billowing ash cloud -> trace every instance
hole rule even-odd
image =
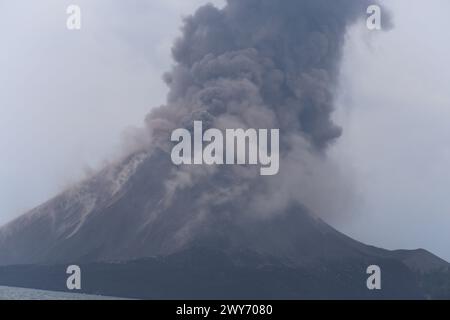
[[[167,184],[175,189],[214,182],[223,171],[234,178],[231,183],[215,185],[217,190],[204,190],[212,201],[220,199],[222,195],[227,195],[226,200],[236,201],[234,195],[247,199],[243,204],[250,211],[267,212],[278,211],[295,201],[324,212],[330,208],[320,206],[334,196],[342,180],[331,165],[323,161],[324,150],[340,136],[342,131],[332,120],[334,91],[346,32],[347,28],[359,18],[364,18],[369,2],[349,0],[332,1],[324,0],[284,1],[262,0],[229,0],[223,9],[218,9],[211,5],[202,6],[193,16],[186,18],[182,36],[173,47],[173,54],[176,64],[171,72],[164,77],[170,88],[167,105],[153,111],[147,118],[147,124],[151,131],[152,143],[167,150],[171,130],[180,127],[191,127],[194,120],[201,120],[211,127],[224,128],[281,128],[281,173],[275,178],[258,178],[251,168],[202,169],[196,168],[175,168]]]
[[[333,109],[333,89],[346,30],[350,23],[365,13],[363,1],[285,1],[281,2],[253,0],[236,1],[231,0],[222,11],[208,5],[200,8],[195,15],[186,20],[183,37],[176,43],[173,52],[177,65],[166,78],[171,89],[168,106],[164,112],[172,114],[162,118],[176,117],[177,124],[200,117],[217,120],[224,117],[230,118],[238,124],[253,127],[270,126],[282,128],[285,134],[296,133],[309,140],[315,148],[322,149],[339,136],[342,131],[329,120]],[[149,117],[149,122],[162,117],[156,112]]]

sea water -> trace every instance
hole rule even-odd
[[[121,298],[108,297],[104,296],[81,294],[70,293],[64,292],[57,292],[41,290],[29,289],[22,288],[6,287],[0,286],[0,300],[111,300],[119,299]]]

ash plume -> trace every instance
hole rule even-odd
[[[211,200],[202,202],[201,211],[212,212],[211,203],[229,201],[242,203],[245,212],[254,213],[259,216],[266,216],[281,211],[295,202],[324,213],[337,203],[324,207],[323,203],[335,197],[347,197],[337,192],[344,185],[349,184],[325,158],[326,148],[341,136],[342,129],[333,123],[331,117],[334,110],[333,101],[346,31],[359,18],[364,18],[369,1],[342,0],[333,2],[322,0],[289,1],[255,0],[229,0],[222,10],[210,5],[203,6],[192,16],[185,20],[182,37],[178,39],[173,49],[173,56],[176,63],[171,72],[164,76],[170,89],[167,104],[153,111],[146,119],[151,138],[151,145],[168,151],[170,131],[180,127],[190,128],[194,120],[201,120],[210,127],[221,128],[281,128],[281,171],[277,177],[266,179],[258,177],[253,169],[240,167],[223,169],[186,167],[172,169],[166,183],[170,197],[182,188],[219,182],[211,189],[205,189],[205,196]],[[228,183],[222,183],[220,175],[228,175]]]

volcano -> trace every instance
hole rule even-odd
[[[362,244],[340,233],[301,206],[293,206],[273,217],[262,217],[247,216],[239,210],[239,203],[217,205],[214,218],[205,218],[197,211],[195,204],[205,185],[200,185],[180,190],[168,205],[164,200],[165,186],[159,175],[173,166],[166,152],[159,150],[151,154],[139,153],[130,156],[118,165],[110,166],[91,178],[19,218],[0,229],[0,284],[64,291],[65,266],[75,263],[81,265],[85,279],[84,292],[138,298],[191,298],[289,298],[411,298],[415,299],[448,297],[448,286],[435,288],[432,281],[447,281],[449,274],[449,263],[424,250],[406,250],[390,251]],[[371,265],[379,265],[383,271],[383,290],[375,293],[366,288],[366,268]],[[225,173],[222,184],[229,183]],[[215,185],[210,185],[210,192],[214,194]]]
[[[327,161],[327,148],[340,137],[342,129],[333,123],[332,116],[340,63],[347,29],[358,21],[372,1],[285,0],[229,0],[222,10],[207,4],[185,20],[182,34],[173,47],[174,68],[164,77],[169,89],[167,104],[151,110],[128,155],[107,166],[96,174],[1,228],[0,235],[0,285],[29,286],[41,289],[65,290],[65,267],[69,264],[80,265],[84,275],[83,289],[88,293],[145,298],[411,298],[416,299],[450,297],[449,264],[424,250],[406,251],[389,251],[362,244],[340,233],[320,219],[306,202],[309,185],[321,186],[339,180],[335,173],[323,174],[321,164]],[[217,166],[199,165],[174,165],[171,160],[171,132],[182,127],[192,135],[196,121],[201,121],[205,130],[216,128],[220,130],[262,128],[279,131],[279,173],[273,176],[262,176],[256,166],[238,165]],[[368,290],[366,269],[373,264],[382,269],[382,290]],[[325,202],[333,196],[318,188],[315,198]]]

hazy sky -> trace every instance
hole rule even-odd
[[[56,0],[11,0],[0,2],[0,37],[3,48],[0,55],[0,225],[47,199],[77,180],[91,168],[97,168],[120,150],[123,133],[127,127],[141,125],[145,114],[153,107],[163,104],[167,90],[160,77],[171,65],[170,48],[181,24],[180,17],[189,13],[207,0],[153,0],[149,1],[77,0],[68,1]],[[450,44],[445,38],[450,26],[448,0],[392,0],[385,3],[393,12],[395,28],[390,31],[367,33],[362,23],[350,30],[344,59],[336,119],[344,129],[344,136],[330,152],[330,157],[352,175],[356,193],[348,214],[332,223],[339,229],[364,242],[389,248],[426,248],[450,260],[450,168]],[[82,11],[82,31],[70,32],[66,29],[66,7],[72,3],[80,4]]]
[[[411,248],[424,247],[450,260],[450,48],[450,42],[446,39],[450,26],[450,21],[447,16],[450,11],[450,2],[445,0],[420,1],[398,0],[385,2],[392,9],[395,27],[390,32],[368,38],[358,29],[353,30],[347,46],[341,82],[342,89],[338,117],[344,129],[344,135],[334,150],[334,154],[353,167],[359,199],[351,218],[340,223],[340,229],[366,242],[390,248]]]
[[[164,102],[167,90],[162,80],[163,73],[169,69],[171,64],[171,48],[174,38],[178,35],[182,17],[190,13],[206,0],[154,0],[150,1],[134,0],[79,0],[75,1],[49,0],[11,0],[0,2],[0,38],[4,49],[0,51],[0,147],[2,158],[0,165],[0,225],[49,198],[76,181],[91,168],[97,168],[120,150],[123,134],[128,126],[142,125],[145,116],[152,107],[158,106]],[[66,7],[76,2],[82,8],[82,30],[74,32],[66,29]]]

